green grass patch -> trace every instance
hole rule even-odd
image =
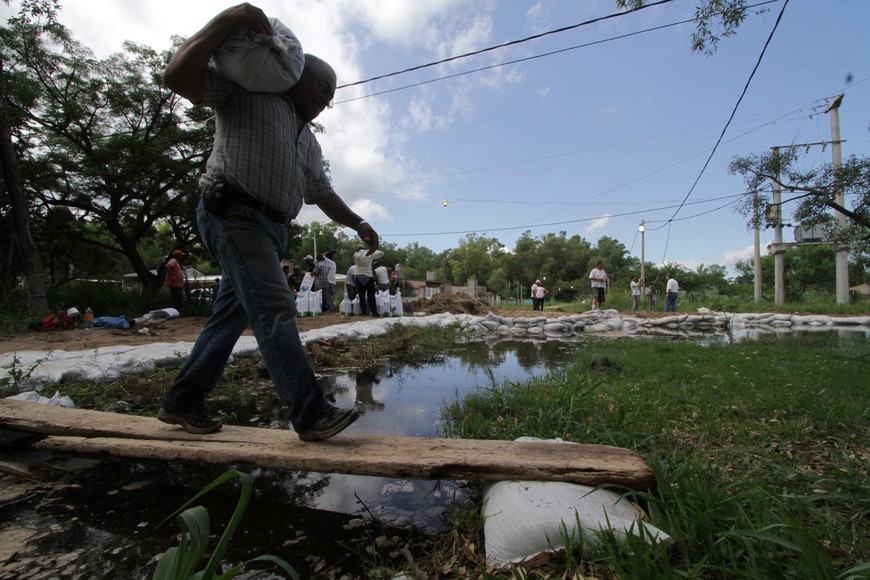
[[[870,392],[866,378],[870,373],[870,356],[839,351],[822,340],[776,340],[715,346],[631,339],[591,341],[573,365],[529,383],[496,385],[452,403],[445,411],[447,435],[466,438],[505,439],[528,436],[625,447],[639,451],[656,475],[658,486],[652,491],[630,494],[648,513],[653,524],[674,536],[675,544],[670,553],[638,541],[622,546],[610,541],[602,555],[573,556],[567,569],[549,569],[547,575],[593,574],[598,577],[641,578],[686,577],[713,578],[867,578],[870,555]],[[623,371],[593,371],[590,364],[605,357],[621,366]]]

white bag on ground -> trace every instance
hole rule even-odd
[[[390,296],[390,311],[392,316],[404,316],[402,298],[401,292],[398,289],[394,295]]]
[[[275,18],[269,18],[274,33],[267,35],[249,31],[243,34],[231,34],[227,40],[212,56],[217,69],[223,76],[252,92],[283,93],[290,89],[300,78],[304,65],[304,54],[301,44],[290,29]]]
[[[376,291],[376,305],[378,310],[378,314],[383,317],[389,317],[391,313],[390,300],[390,296],[388,291]]]
[[[339,310],[340,314],[347,316],[354,316],[353,307],[353,302],[345,295],[339,305]]]
[[[359,297],[357,297],[353,299],[352,303],[353,311],[353,315],[360,316],[362,315],[362,311],[361,309]]]
[[[564,548],[563,525],[569,537],[579,540],[581,534],[587,548],[600,546],[599,531],[610,531],[621,541],[629,535],[639,536],[669,545],[673,542],[669,535],[649,524],[641,521],[641,512],[628,500],[613,491],[563,482],[501,481],[488,484],[484,491],[484,525],[486,565],[502,568],[530,559],[539,554]],[[541,441],[534,438],[521,438],[517,441]],[[553,444],[573,444],[553,439]]]
[[[296,305],[297,311],[300,316],[309,316],[320,315],[322,312],[322,293],[321,289],[316,291],[311,291],[301,292],[297,294]]]

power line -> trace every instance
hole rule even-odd
[[[627,38],[634,36],[685,24],[696,21],[697,17],[688,19],[586,43],[566,48],[486,66],[397,87],[346,99],[335,101],[335,105],[383,95],[467,75],[542,58]],[[572,29],[581,26],[614,17],[627,15],[634,11],[664,3],[663,1],[655,4],[647,5],[631,11],[613,14],[600,18],[531,37],[518,41],[514,41],[463,55],[451,57],[444,60],[415,67],[398,72],[383,75],[362,81],[341,85],[337,89],[353,86],[393,76],[477,54],[493,49],[520,43],[545,35]],[[781,0],[768,0],[746,7],[753,8],[780,1]]]
[[[337,89],[360,85],[387,78],[442,64],[453,61],[467,58],[506,47],[524,43],[551,35],[575,29],[584,26],[601,22],[649,8],[669,3],[674,0],[661,0],[642,6],[628,11],[615,13],[534,35],[521,39],[511,41],[497,45],[432,62],[416,66],[396,72],[385,74],[338,86]]]
[[[472,230],[433,232],[423,232],[384,234],[380,234],[385,238],[417,236],[463,235],[477,233],[483,231],[487,232],[508,231],[556,226],[580,223],[594,221],[606,218],[625,217],[635,215],[648,214],[653,211],[659,211],[671,209],[683,205],[695,205],[721,199],[735,198],[745,196],[747,192],[706,200],[700,200],[688,203],[684,200],[677,204],[652,210],[648,209],[583,218],[533,225],[527,225],[492,228],[483,228]],[[718,208],[717,211],[732,204],[728,203]],[[666,223],[674,221],[670,218]]]
[[[777,30],[790,0],[784,0],[783,6],[771,31],[765,43],[753,69],[743,88],[740,96],[734,106],[728,120],[722,130],[718,139],[695,181],[686,195],[683,203],[677,208],[672,217],[671,220],[678,214],[686,200],[690,197],[700,180],[704,174],[723,139],[727,130],[735,116],[740,104],[748,91],[749,86],[759,68],[767,49],[771,42]]]

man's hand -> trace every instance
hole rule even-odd
[[[357,232],[361,239],[365,242],[369,249],[366,255],[370,255],[376,251],[379,247],[379,236],[375,230],[371,226],[368,222],[362,221],[358,227]]]

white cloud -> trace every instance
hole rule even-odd
[[[586,227],[583,232],[584,237],[590,237],[591,234],[597,231],[601,230],[605,228],[609,222],[611,218],[611,214],[608,213],[596,220],[595,220]]]

